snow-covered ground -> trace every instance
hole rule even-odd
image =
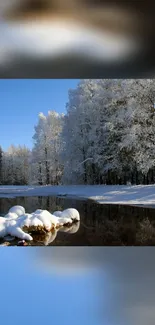
[[[6,198],[28,196],[61,196],[74,197],[78,199],[91,199],[102,204],[116,204],[139,205],[155,205],[155,185],[141,185],[131,186],[125,185],[121,186],[117,185],[109,186],[111,185],[75,185],[73,186],[0,186],[0,198]]]

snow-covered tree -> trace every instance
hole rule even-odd
[[[35,169],[35,173],[32,171],[33,177],[33,181],[41,185],[44,184],[57,184],[60,182],[62,171],[62,166],[60,162],[59,156],[62,149],[62,144],[61,135],[63,120],[63,115],[59,114],[54,111],[48,111],[48,115],[46,116],[42,113],[39,114],[39,118],[38,123],[35,127],[35,133],[33,137],[34,143],[34,147],[32,151],[32,155],[33,167],[31,168]]]
[[[124,131],[124,135],[121,140],[121,150],[126,153],[130,153],[130,158],[132,157],[133,170],[137,175],[136,183],[141,182],[141,180],[138,181],[138,174],[142,173],[145,177],[150,171],[154,169],[155,163],[155,111],[154,107],[155,97],[155,84],[154,80],[145,79],[143,80],[131,80],[128,89],[128,103],[127,109],[128,119],[128,123],[125,119]],[[128,161],[128,167],[130,164],[129,159]]]
[[[3,183],[3,184],[18,185],[28,185],[29,183],[30,177],[29,173],[30,173],[29,167],[30,168],[29,160],[30,158],[30,150],[24,146],[20,146],[16,147],[13,145],[11,145],[6,152],[3,153],[2,165]]]
[[[155,83],[154,79],[132,79],[128,80],[122,79],[88,79],[80,81],[76,88],[69,91],[68,103],[66,105],[66,115],[59,114],[54,111],[49,111],[47,116],[40,112],[33,139],[35,143],[31,153],[27,148],[11,146],[0,158],[0,164],[3,176],[3,183],[12,184],[25,184],[30,183],[42,185],[47,184],[52,184],[54,185],[62,183],[78,184],[125,184],[130,181],[132,184],[147,183],[151,183],[155,182]]]
[[[107,80],[84,80],[79,83],[78,88],[69,92],[69,101],[67,105],[67,114],[65,118],[64,130],[63,133],[66,144],[64,159],[65,161],[65,168],[64,179],[68,179],[69,182],[74,182],[91,183],[91,184],[104,182],[104,173],[111,169],[114,169],[115,159],[112,150],[114,131],[114,124],[113,117],[117,108],[113,101],[121,97],[122,88],[121,87],[118,95],[118,80]],[[67,163],[67,157],[69,158]]]
[[[67,180],[71,183],[76,183],[76,182],[88,184],[88,169],[90,168],[91,160],[94,158],[89,154],[88,150],[90,146],[90,133],[92,122],[93,117],[90,105],[89,106],[87,102],[90,98],[93,87],[95,87],[95,82],[94,85],[92,80],[88,86],[88,82],[84,80],[79,83],[78,87],[74,90],[70,90],[69,95],[69,100],[67,106],[67,113],[65,117],[64,124],[63,132],[62,133],[65,144],[64,155],[63,157],[65,166],[64,175],[64,181]]]
[[[84,80],[80,82],[76,89],[70,91],[63,133],[65,142],[64,161],[65,167],[63,180],[72,183],[112,183],[125,183],[129,181],[136,183],[144,181],[145,175],[154,169],[155,162],[154,158],[155,124],[154,109],[155,85],[154,80],[121,80],[117,79],[111,80],[105,79],[99,80]]]
[[[1,146],[0,147],[0,184],[2,184],[2,175],[3,177],[2,172],[2,164],[3,152]]]

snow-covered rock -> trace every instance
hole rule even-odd
[[[8,235],[16,237],[22,239],[29,240],[33,240],[33,239],[30,235],[26,233],[19,227],[18,223],[17,218],[13,219],[9,218],[0,217],[0,237],[4,237]]]
[[[67,209],[63,211],[56,211],[52,214],[55,215],[58,219],[60,224],[63,225],[68,224],[72,224],[73,221],[78,221],[80,220],[80,216],[78,211],[77,210],[73,208],[68,208],[70,209]]]
[[[61,217],[62,218],[70,218],[75,221],[79,221],[80,220],[80,216],[78,211],[76,209],[72,208],[67,208],[69,209],[66,209],[62,212]]]
[[[8,212],[15,213],[19,216],[23,215],[24,213],[25,215],[25,208],[21,206],[14,206],[8,210],[10,211]]]
[[[37,214],[42,212],[44,210],[40,209],[38,209],[34,212],[33,213]]]
[[[57,217],[61,217],[62,211],[54,211],[53,214],[54,215]]]
[[[80,221],[80,215],[76,209],[67,209],[63,211],[56,211],[52,214],[46,210],[37,209],[33,214],[25,213],[25,209],[21,206],[13,206],[9,211],[4,217],[0,217],[0,237],[4,237],[8,235],[13,236],[19,238],[23,240],[33,240],[32,236],[28,234],[28,232],[41,231],[48,232],[55,231],[55,237],[52,233],[49,237],[51,242],[56,237],[57,231],[56,229],[67,225],[71,226],[73,223],[73,221]]]
[[[5,218],[10,219],[17,219],[19,216],[15,213],[13,212],[9,212],[9,213],[5,215]]]
[[[60,217],[58,220],[59,224],[63,226],[63,225],[72,224],[72,219],[67,217]]]
[[[5,237],[7,234],[6,227],[6,225],[5,220],[6,222],[5,218],[1,217],[0,218],[0,237]]]

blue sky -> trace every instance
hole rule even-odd
[[[97,297],[95,278],[90,272],[79,275],[76,274],[70,277],[62,276],[55,274],[45,274],[38,264],[36,268],[33,266],[34,254],[32,258],[30,251],[33,247],[28,248],[20,247],[6,247],[0,249],[1,271],[0,283],[1,293],[1,304],[0,308],[1,314],[1,323],[8,325],[12,324],[21,325],[34,324],[41,325],[45,324],[64,325],[101,325],[96,313],[98,309],[96,305],[97,304],[96,295]],[[50,251],[52,256],[52,247]]]
[[[34,127],[37,123],[38,117],[39,112],[43,112],[46,116],[48,110],[54,110],[60,113],[65,113],[65,106],[68,99],[68,90],[71,88],[75,88],[79,81],[78,79],[51,79],[10,79],[6,80],[0,79],[0,101],[1,105],[0,112],[0,144],[5,151],[11,144],[17,145],[19,144],[23,145],[24,144],[30,148],[32,148],[33,143],[32,138],[34,131]]]

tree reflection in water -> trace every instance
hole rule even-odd
[[[39,245],[66,246],[133,246],[137,245],[140,246],[155,245],[155,228],[154,209],[134,206],[112,205],[103,205],[95,203],[94,201],[88,200],[83,201],[71,198],[55,197],[20,197],[16,198],[0,198],[0,215],[4,215],[14,205],[23,205],[29,214],[37,209],[44,209],[50,211],[51,213],[56,210],[63,210],[71,207],[77,209],[80,214],[80,223],[75,224],[70,228],[65,227],[58,231],[43,236],[45,237],[40,237],[40,235],[35,235],[33,243],[29,243],[28,245],[34,245],[41,246]],[[9,245],[15,245],[12,241]]]

